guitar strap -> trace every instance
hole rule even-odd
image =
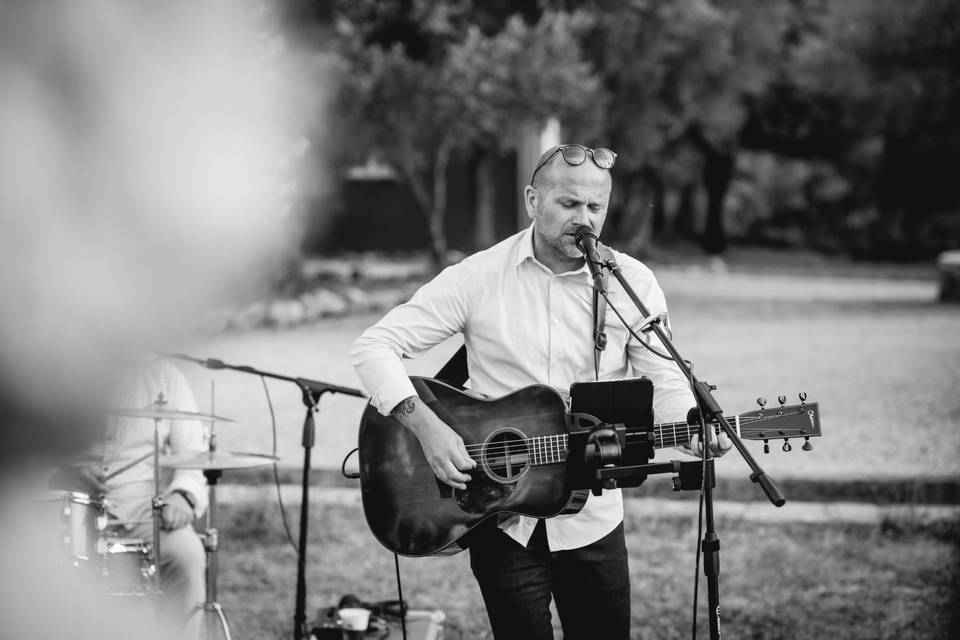
[[[459,349],[443,366],[434,377],[455,387],[462,389],[469,376],[467,361],[467,355],[466,346],[462,345]]]

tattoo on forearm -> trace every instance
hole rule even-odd
[[[410,396],[399,403],[391,412],[392,416],[398,418],[402,416],[410,415],[414,412],[416,405],[416,396]]]

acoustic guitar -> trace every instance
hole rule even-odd
[[[567,406],[562,396],[548,385],[533,385],[493,400],[481,399],[433,378],[412,378],[421,397],[431,396],[427,402],[463,439],[470,456],[478,463],[465,490],[455,490],[437,480],[415,436],[391,416],[382,416],[371,404],[364,410],[359,431],[359,457],[362,500],[366,520],[375,537],[389,550],[407,557],[457,553],[463,549],[456,542],[485,520],[499,514],[516,514],[544,518],[580,511],[589,491],[570,487],[566,464],[568,451]],[[765,441],[820,436],[818,403],[761,408],[728,419],[744,439]],[[675,447],[687,444],[700,427],[678,422],[655,424],[651,433],[627,430],[625,443],[653,438],[654,448]]]

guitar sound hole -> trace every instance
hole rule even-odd
[[[499,483],[514,483],[530,468],[530,451],[524,434],[517,429],[510,427],[506,427],[493,433],[484,444],[482,460],[482,466],[488,477]]]

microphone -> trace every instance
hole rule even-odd
[[[601,269],[603,263],[598,251],[597,246],[598,239],[596,235],[588,231],[581,230],[576,233],[575,243],[578,249],[580,249],[584,255],[586,263],[594,281],[594,288],[601,294],[605,293],[605,289],[603,275]]]

